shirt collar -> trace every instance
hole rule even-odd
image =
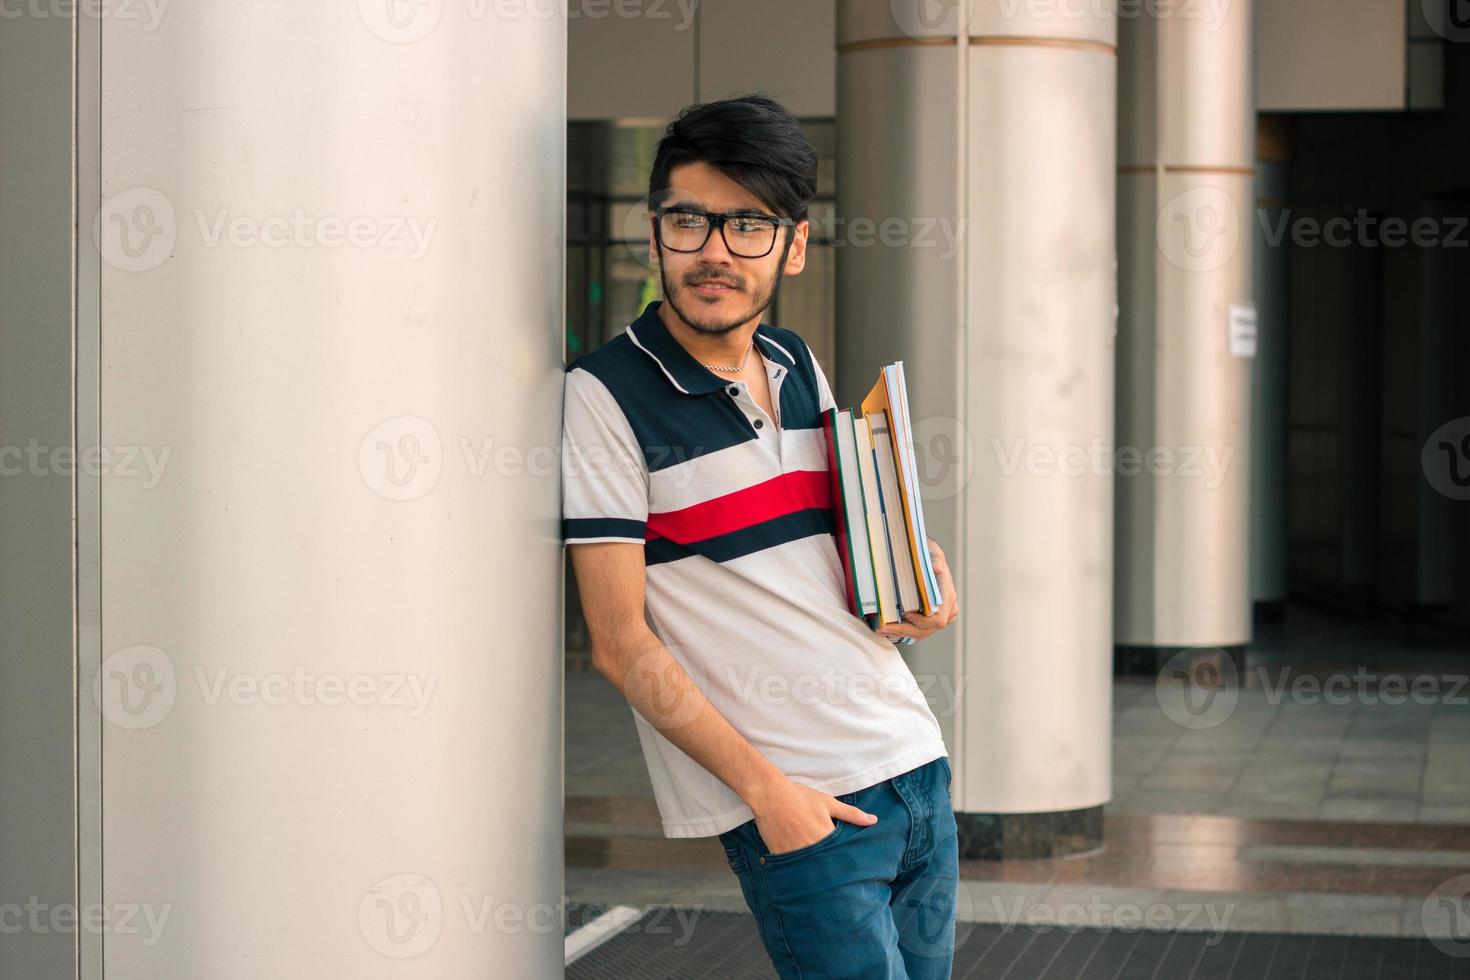
[[[650,301],[640,316],[626,328],[630,339],[656,363],[662,373],[675,388],[687,394],[703,394],[723,388],[727,381],[705,367],[687,351],[669,331],[658,314],[662,300]],[[763,323],[756,326],[755,337],[763,342],[762,354],[790,369],[795,367],[795,362],[790,352],[774,338],[772,328]]]

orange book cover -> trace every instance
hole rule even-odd
[[[889,420],[888,431],[895,459],[902,459],[902,448],[898,442],[907,432],[907,406],[894,406],[886,379],[886,371],[880,371],[876,383],[859,405],[863,413],[884,412]],[[899,477],[900,496],[906,518],[905,523],[909,540],[909,557],[913,564],[916,579],[920,586],[918,591],[924,615],[932,615],[935,607],[923,585],[925,581],[925,572],[919,557],[921,548],[927,550],[927,542],[915,542],[913,504],[904,486],[904,482],[901,471]],[[901,411],[903,420],[901,424],[898,420]]]

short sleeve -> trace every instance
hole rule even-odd
[[[819,395],[820,410],[824,412],[831,408],[835,408],[836,404],[827,379],[820,365],[809,347],[806,347],[807,355],[811,363]]]
[[[648,476],[645,458],[627,418],[606,385],[584,367],[567,371],[564,389],[562,465],[562,537],[566,544],[617,541],[644,544],[648,514]]]

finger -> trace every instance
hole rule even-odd
[[[834,800],[834,805],[831,812],[834,817],[854,824],[871,825],[877,821],[876,815],[866,812],[855,806]]]
[[[958,610],[958,596],[957,591],[952,582],[947,582],[941,591],[943,598],[943,605],[948,608],[954,610]]]
[[[947,560],[942,552],[936,548],[931,549],[931,565],[937,570],[941,570],[947,577],[950,571],[948,567]]]
[[[940,605],[933,614],[927,615],[912,611],[905,615],[906,621],[918,628],[936,628],[942,625],[947,611],[946,606]]]

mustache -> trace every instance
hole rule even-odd
[[[684,277],[685,285],[693,285],[716,284],[728,286],[732,288],[740,288],[741,282],[738,277],[729,277],[717,274],[707,273],[694,273]]]

